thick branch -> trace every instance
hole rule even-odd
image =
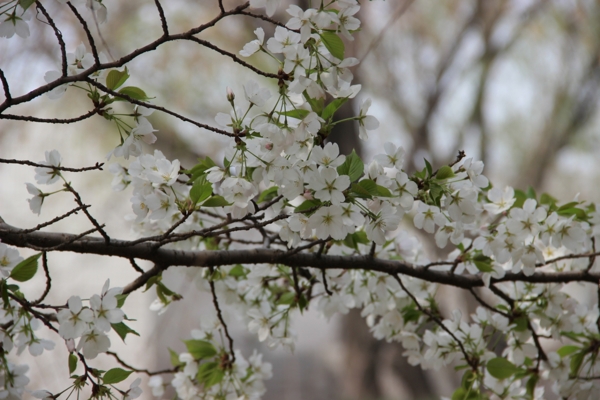
[[[171,266],[188,266],[205,267],[225,265],[266,263],[287,265],[294,267],[311,267],[321,269],[360,269],[391,274],[400,274],[432,282],[454,286],[466,289],[485,286],[479,275],[458,275],[448,272],[438,271],[400,261],[379,259],[368,256],[336,256],[302,252],[294,254],[280,250],[258,248],[260,249],[208,251],[185,251],[161,248],[156,250],[154,243],[141,243],[129,246],[127,241],[111,240],[108,244],[103,238],[93,237],[76,238],[76,235],[59,233],[35,232],[24,234],[23,230],[7,225],[0,217],[0,239],[3,243],[20,247],[34,248],[40,250],[59,247],[58,251],[67,251],[85,254],[92,254],[149,260],[164,268]],[[598,284],[600,280],[600,273],[584,271],[550,272],[537,272],[530,276],[519,273],[508,273],[501,279],[491,279],[491,283],[511,281],[519,281],[535,283],[548,283],[587,282]]]

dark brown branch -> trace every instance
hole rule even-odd
[[[39,304],[45,299],[49,292],[51,288],[51,282],[52,280],[49,271],[48,267],[47,252],[43,252],[42,255],[42,266],[45,274],[46,280],[45,290],[44,291],[40,297],[36,300],[31,302],[31,305],[35,305],[34,306]]]
[[[2,69],[0,69],[0,80],[2,83],[3,88],[6,99],[5,101],[8,102],[12,100],[11,94],[10,92],[10,88],[7,80]]]
[[[186,39],[189,40],[211,49],[217,52],[222,55],[226,56],[230,58],[235,62],[247,68],[260,75],[271,78],[278,78],[277,74],[267,73],[262,71],[248,63],[242,60],[234,54],[226,51],[205,40],[200,39],[193,36]]]
[[[143,373],[149,376],[164,374],[173,373],[177,372],[177,366],[170,369],[165,369],[157,371],[149,371],[148,369],[144,369],[136,368],[132,366],[124,361],[115,353],[111,351],[106,351],[105,354],[112,356],[119,364],[128,369],[135,372],[139,373]]]
[[[155,0],[155,4],[158,11],[161,22],[161,24],[163,32],[163,37],[167,37],[169,34],[168,26],[165,14],[161,4],[159,0]]]
[[[388,274],[400,274],[432,282],[444,284],[466,289],[485,286],[480,275],[458,275],[447,272],[428,269],[398,260],[384,260],[363,255],[349,256],[321,255],[313,253],[295,253],[273,249],[228,250],[212,251],[186,251],[160,248],[155,250],[153,243],[139,243],[133,246],[126,241],[112,239],[110,243],[99,237],[80,237],[76,235],[61,233],[35,232],[23,235],[23,230],[8,225],[0,217],[0,238],[3,243],[20,247],[32,248],[42,251],[52,248],[79,253],[142,259],[163,265],[163,269],[171,265],[204,267],[226,265],[267,263],[291,266],[312,267],[322,269],[345,269],[354,270],[359,269],[382,272]],[[536,272],[529,276],[519,273],[508,272],[500,279],[491,278],[492,285],[498,282],[560,283],[577,282],[588,282],[596,284],[600,283],[600,273],[582,270],[559,272]],[[498,295],[499,289],[489,286]],[[505,297],[512,301],[509,297],[501,293]],[[148,270],[144,275],[151,274]]]
[[[82,209],[83,213],[87,216],[88,219],[96,229],[103,237],[108,244],[111,240],[110,238],[103,228],[103,225],[100,225],[98,221],[91,215],[87,209],[88,207],[83,203],[81,198],[79,194],[69,183],[65,183],[66,189],[73,194],[76,202]]]
[[[99,108],[95,108],[86,113],[77,117],[64,119],[54,118],[39,118],[31,116],[26,116],[10,114],[1,114],[1,119],[14,120],[18,120],[22,121],[42,123],[61,124],[69,124],[79,122],[89,118],[93,116],[99,112]]]
[[[32,232],[37,231],[43,228],[44,227],[51,225],[61,220],[66,218],[71,215],[78,212],[78,211],[82,210],[83,207],[78,207],[64,214],[44,223],[39,224],[33,228],[24,230],[23,229],[22,234],[26,234]],[[86,205],[85,207],[90,207]]]
[[[235,354],[233,346],[234,344],[232,337],[231,337],[227,326],[224,320],[218,301],[215,289],[214,280],[213,281],[214,268],[209,266],[211,277],[210,275],[209,283],[211,290],[212,297],[214,306],[217,313],[218,318],[220,322],[223,327],[224,331],[229,343],[230,357],[231,355],[230,366],[235,362]]]
[[[66,46],[61,32],[58,28],[49,14],[46,10],[42,5],[40,1],[36,1],[36,6],[39,11],[43,14],[47,22],[52,28],[58,41],[61,54],[61,72],[62,76],[68,76],[68,68],[66,50]]]
[[[87,23],[80,14],[74,6],[68,1],[67,4],[78,20],[82,26],[86,34],[88,41],[90,45],[95,64],[96,66],[100,64],[99,56],[95,42]]]
[[[93,166],[89,167],[77,168],[73,168],[58,166],[60,167],[46,165],[32,162],[27,160],[5,159],[0,158],[0,163],[9,164],[15,164],[26,165],[35,167],[46,168],[58,171],[77,172],[81,172],[93,170],[102,170],[104,163],[97,163]]]
[[[236,136],[234,134],[205,124],[200,123],[168,109],[164,107],[155,105],[135,99],[125,94],[114,91],[90,78],[86,78],[85,81],[91,85],[101,90],[118,98],[124,99],[131,103],[160,111],[173,116],[185,122],[187,122],[204,129],[218,133],[227,136],[232,137]],[[2,116],[0,113],[0,119]]]

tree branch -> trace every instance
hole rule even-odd
[[[156,249],[154,243],[140,243],[130,246],[128,241],[112,239],[108,244],[103,238],[93,237],[83,237],[79,238],[75,235],[63,233],[35,232],[24,234],[22,230],[9,225],[0,218],[0,238],[5,244],[42,250],[51,248],[62,251],[148,260],[161,265],[163,269],[172,266],[206,267],[239,264],[257,264],[262,263],[287,265],[293,267],[311,267],[325,270],[329,269],[366,270],[392,274],[400,274],[428,281],[466,289],[485,286],[480,275],[458,275],[447,272],[434,270],[400,261],[374,258],[367,255],[348,256],[321,255],[313,253],[292,253],[281,250],[271,249],[226,250],[214,251],[186,251],[162,248]],[[518,281],[534,283],[548,283],[589,282],[597,284],[600,282],[600,273],[582,270],[562,272],[537,272],[529,276],[519,273],[508,273],[501,279],[492,278],[490,283]],[[155,267],[138,278],[135,285],[131,283],[129,291],[135,290],[134,286],[140,287],[154,274],[158,272]],[[580,257],[590,257],[586,253]]]

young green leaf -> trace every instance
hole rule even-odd
[[[212,184],[208,183],[202,183],[202,179],[198,179],[194,184],[190,190],[190,198],[194,204],[196,204],[205,200],[212,194]]]
[[[294,118],[302,120],[303,119],[311,112],[309,110],[301,109],[293,109],[295,110],[291,110],[284,112],[279,113],[280,115]]]
[[[326,31],[320,34],[323,43],[327,49],[332,55],[340,60],[344,60],[345,47],[343,42],[339,36],[335,33],[330,31]]]
[[[441,180],[449,179],[455,175],[451,167],[447,166],[443,166],[437,171],[436,175],[436,179]]]
[[[128,378],[134,371],[128,371],[121,368],[114,368],[107,371],[104,375],[102,379],[104,384],[113,384],[118,383]]]
[[[508,378],[512,376],[520,370],[519,368],[512,363],[506,359],[501,357],[497,357],[488,361],[486,367],[489,373],[494,377],[501,380]]]
[[[106,78],[106,85],[110,90],[115,90],[122,86],[129,77],[127,66],[123,71],[111,70],[108,74]]]
[[[24,11],[28,9],[36,0],[19,0],[19,4],[23,9]]]
[[[269,201],[276,197],[277,195],[278,189],[277,185],[272,187],[265,190],[260,194],[258,199],[258,203],[261,203],[265,201]]]
[[[579,350],[581,350],[581,347],[573,345],[567,345],[563,346],[557,350],[557,353],[561,358],[569,355]]]
[[[10,278],[20,282],[24,282],[30,280],[34,276],[37,271],[38,265],[38,260],[41,256],[41,253],[29,257],[22,261],[16,266],[11,270]]]
[[[118,91],[118,93],[128,96],[134,99],[134,100],[138,100],[142,101],[148,99],[148,97],[145,92],[141,89],[137,87],[129,86],[127,86]],[[119,97],[116,101],[127,101],[127,100]]]
[[[297,207],[294,210],[295,213],[305,212],[306,211],[317,207],[321,205],[321,201],[314,199],[310,200],[306,200],[301,204]]]
[[[230,205],[223,197],[219,195],[216,195],[211,197],[202,204],[202,207],[221,207]]]
[[[187,345],[186,346],[188,351],[196,360],[212,357],[217,354],[216,348],[209,342],[202,340],[188,340],[183,342]]]
[[[121,339],[125,342],[125,338],[127,334],[132,334],[140,337],[139,333],[132,329],[124,323],[120,322],[121,323],[111,324],[112,329],[118,334]]]
[[[338,98],[329,103],[325,108],[322,113],[321,116],[326,121],[330,119],[339,108],[349,100],[350,99],[346,97],[344,98]]]
[[[351,154],[347,156],[344,163],[337,167],[337,171],[339,175],[348,175],[351,182],[358,180],[362,175],[364,171],[364,163],[354,150],[353,150]]]
[[[68,359],[69,373],[72,374],[76,369],[78,361],[78,357],[75,354],[71,353],[70,352]]]
[[[224,376],[224,371],[220,368],[218,362],[209,362],[203,364],[199,366],[197,375],[196,376],[197,380],[204,385],[205,388],[208,388],[212,386],[221,382]]]

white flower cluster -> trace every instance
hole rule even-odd
[[[224,364],[228,364],[227,350],[215,342],[214,338],[219,336],[220,323],[208,322],[201,331],[196,329],[191,332],[192,340],[185,341],[190,352],[178,354],[177,361],[179,372],[175,373],[170,385],[174,387],[179,399],[188,400],[221,398],[234,399],[242,398],[253,399],[258,399],[265,393],[265,387],[263,381],[272,377],[272,367],[270,363],[263,362],[262,355],[255,352],[246,360],[240,351],[235,351],[235,362],[231,368],[226,368]],[[165,394],[166,384],[161,376],[155,376],[150,379],[149,384],[155,397],[161,398]],[[200,390],[200,385],[204,385],[204,390]]]
[[[227,88],[230,112],[216,114],[215,121],[235,139],[219,165],[208,157],[189,170],[182,169],[179,160],[168,160],[159,150],[144,155],[143,143],[152,144],[157,140],[148,118],[153,110],[136,105],[131,115],[134,123],[128,123],[105,107],[116,99],[90,86],[89,96],[107,120],[115,122],[121,141],[107,157],[134,158],[127,167],[112,163],[113,189],[119,192],[131,186],[132,220],[141,235],[192,233],[186,239],[164,245],[189,250],[251,249],[258,245],[285,252],[370,257],[374,260],[401,260],[406,266],[452,278],[481,279],[496,297],[496,304],[479,299],[482,305],[469,317],[456,310],[446,319],[438,302],[440,285],[415,278],[364,270],[297,268],[277,264],[231,265],[206,270],[196,285],[220,300],[226,314],[230,314],[270,347],[294,348],[293,317],[311,305],[327,318],[359,307],[375,338],[401,342],[410,363],[427,369],[453,364],[468,371],[453,398],[470,398],[484,392],[492,398],[544,398],[544,389],[535,386],[540,378],[552,383],[552,390],[564,398],[595,399],[600,392],[598,354],[598,309],[569,296],[563,283],[531,284],[524,281],[538,273],[577,272],[597,273],[595,241],[600,238],[600,211],[577,200],[559,206],[552,197],[493,187],[483,173],[483,162],[463,157],[434,171],[430,164],[410,177],[403,169],[405,150],[390,142],[367,165],[356,153],[341,155],[338,145],[326,141],[335,124],[334,115],[347,100],[358,95],[361,86],[352,84],[352,68],[359,60],[345,56],[343,37],[350,41],[360,25],[357,0],[338,0],[306,11],[292,4],[286,12],[292,17],[267,40],[261,27],[239,53],[243,58],[264,53],[279,61],[277,95],[254,80],[243,85],[243,98]],[[271,366],[256,352],[247,359],[222,337],[225,329],[217,320],[193,332],[186,351],[173,358],[176,369],[171,383],[180,399],[258,399],[265,392],[263,381],[272,377]],[[90,296],[87,305],[76,295],[57,313],[58,332],[72,351],[80,351],[86,360],[110,349],[109,331],[126,317],[118,305],[122,288],[110,288],[107,280],[100,294]],[[1,290],[15,293],[8,301],[3,291],[0,338],[4,352],[28,350],[33,356],[52,349],[55,344],[34,334],[40,323],[18,300],[18,287],[5,284],[22,259],[17,251],[0,243]],[[21,398],[27,381],[27,366],[13,364],[0,358],[0,398]],[[0,36],[29,36],[28,11],[11,1],[9,7],[0,5]],[[61,180],[61,155],[53,149],[36,169],[36,183],[50,185]],[[419,239],[405,232],[412,226],[432,236],[438,248],[454,247],[445,260],[430,262]],[[67,54],[67,76],[78,75],[94,66],[95,60],[82,43],[75,52]],[[366,98],[352,121],[357,123],[361,140],[380,124],[369,112],[371,100]],[[156,285],[158,298],[152,307],[164,313],[169,302],[178,298],[157,277],[147,285]],[[129,76],[126,69],[94,74],[94,78],[115,91]],[[45,197],[49,195],[28,182],[30,210],[39,214]],[[281,0],[250,0],[251,8],[265,8],[268,15],[273,15]],[[85,1],[101,23],[106,17],[106,9],[100,0]],[[161,375],[149,379],[154,396],[163,397],[166,385]],[[141,395],[138,378],[123,395],[126,400]],[[499,358],[489,345],[501,337],[506,345]],[[69,86],[64,84],[49,92],[51,99],[61,97]],[[50,83],[62,78],[62,71],[49,71],[44,78]],[[540,338],[565,344],[557,349],[545,348]],[[124,92],[148,100],[140,88],[130,88]],[[37,391],[33,397],[49,398],[49,392]],[[524,278],[520,281],[501,281],[508,276]]]
[[[117,295],[122,294],[122,288],[109,288],[110,280],[106,280],[100,295],[95,294],[89,300],[89,307],[83,307],[81,298],[77,296],[71,296],[67,302],[68,307],[58,312],[59,333],[67,342],[80,338],[75,350],[80,351],[88,359],[93,359],[100,353],[106,352],[110,346],[110,340],[107,334],[111,329],[111,324],[116,324],[122,322],[124,318],[124,313],[118,306]]]
[[[266,227],[291,249],[319,239],[329,241],[328,254],[372,254],[380,258],[400,259],[418,266],[429,264],[418,239],[396,230],[408,215],[415,228],[433,235],[437,246],[444,249],[450,241],[456,248],[445,262],[437,262],[430,270],[481,276],[487,285],[511,272],[530,276],[537,271],[577,270],[588,267],[585,258],[544,265],[548,259],[564,254],[593,251],[592,236],[599,236],[598,217],[581,219],[578,200],[559,207],[554,199],[540,199],[509,189],[491,188],[480,161],[467,158],[435,171],[429,166],[411,177],[403,170],[404,150],[391,143],[366,166],[356,154],[341,156],[337,144],[323,142],[334,123],[332,117],[339,106],[359,92],[361,86],[353,86],[350,69],[358,60],[344,57],[332,43],[331,32],[348,35],[361,25],[352,17],[359,8],[354,0],[336,2],[337,7],[303,10],[291,5],[287,28],[277,27],[273,38],[266,40],[262,28],[255,31],[257,39],[245,45],[240,54],[247,57],[260,52],[281,57],[280,74],[288,74],[277,97],[254,81],[244,84],[244,106],[230,89],[226,90],[231,112],[217,114],[215,122],[236,137],[235,146],[226,150],[223,167],[208,159],[181,176],[178,161],[168,162],[161,153],[141,156],[127,169],[120,166],[110,167],[116,176],[113,184],[118,191],[134,183],[133,209],[144,234],[163,233],[189,209],[200,210],[220,196],[209,218],[196,213],[186,222],[185,230],[200,229],[220,217],[242,220],[258,213],[280,219]],[[292,286],[309,289],[317,309],[326,317],[360,307],[376,338],[401,342],[411,363],[428,369],[458,362],[473,368],[495,362],[496,355],[487,348],[494,334],[503,334],[508,345],[502,354],[511,365],[524,365],[539,357],[538,377],[555,380],[554,391],[565,395],[598,391],[593,381],[573,379],[571,371],[556,366],[570,357],[549,351],[541,356],[537,336],[561,339],[565,329],[581,336],[580,351],[598,335],[595,312],[565,294],[561,284],[531,285],[520,283],[495,284],[514,304],[500,304],[496,313],[480,306],[469,322],[457,311],[448,320],[438,316],[437,285],[406,277],[395,278],[378,272],[327,270],[322,280],[309,268],[295,279],[289,266],[262,265],[221,267],[218,279],[207,276],[198,284],[208,291],[208,279],[213,280],[216,291],[246,321],[249,331],[271,347],[282,346],[294,349],[293,314],[308,300]],[[527,395],[523,376],[500,380],[483,367],[480,381],[474,380],[473,389],[490,391],[500,398]],[[181,398],[194,398],[199,390],[193,385],[199,363],[184,353],[179,360],[186,365],[173,382]],[[376,118],[368,114],[370,99],[365,100],[357,117],[361,138],[367,139],[367,131],[379,127]],[[597,368],[590,355],[583,358],[579,371],[593,377]],[[279,1],[251,1],[253,7],[264,7],[272,14]],[[278,198],[264,209],[257,207],[267,192]],[[247,248],[243,241],[233,241],[226,248]],[[207,244],[199,239],[191,248],[206,248]],[[540,399],[544,391],[538,388],[531,395]],[[335,99],[328,105],[323,104],[326,94]],[[158,393],[163,381],[154,385]],[[434,318],[440,324],[427,325]]]

